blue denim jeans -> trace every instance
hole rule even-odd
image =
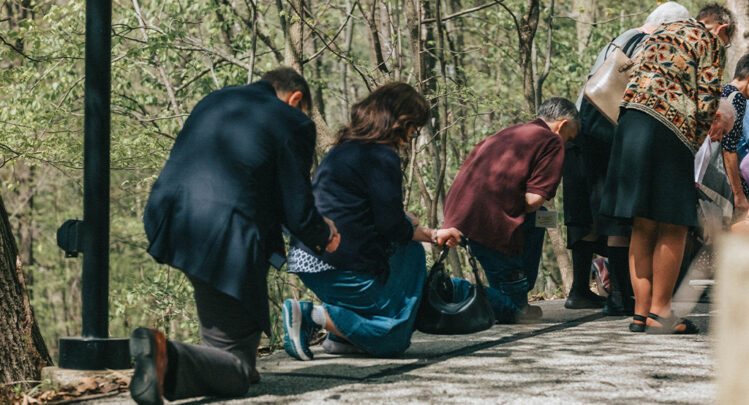
[[[522,253],[518,255],[509,255],[489,248],[471,239],[469,243],[473,253],[483,268],[490,286],[502,294],[511,298],[513,303],[519,308],[527,306],[527,294],[533,287],[537,278],[542,252],[545,229],[535,227],[535,213],[529,213],[526,217],[522,227],[524,234],[524,248]]]
[[[521,309],[513,301],[510,297],[504,294],[498,290],[490,287],[484,287],[493,310],[495,319],[499,323],[515,323],[517,319],[517,312]],[[468,297],[472,283],[464,279],[456,278],[452,278],[454,288],[453,293],[453,301],[458,302]]]
[[[303,283],[315,293],[322,302],[332,322],[348,341],[371,355],[385,357],[401,354],[409,347],[426,275],[425,252],[420,243],[413,241],[403,244],[397,244],[395,252],[389,260],[390,273],[385,283],[375,274],[337,269],[314,273],[297,273]]]
[[[332,322],[348,341],[371,355],[385,357],[401,354],[409,348],[427,272],[424,249],[420,243],[413,241],[403,244],[399,244],[390,259],[390,273],[388,279],[384,282],[374,274],[337,269],[315,273],[297,273],[303,283],[315,293],[322,302]],[[492,305],[497,321],[505,323],[514,322],[518,308],[509,297],[494,289],[487,287],[487,294]],[[455,301],[461,300],[467,296],[471,284],[466,280],[453,278]]]

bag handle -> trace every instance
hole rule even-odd
[[[475,279],[475,283],[479,289],[483,290],[484,288],[483,284],[481,281],[478,270],[477,261],[473,254],[468,242],[468,238],[464,238],[461,243],[466,250],[469,255],[469,264],[471,265],[472,269]]]
[[[639,44],[648,34],[642,32],[632,36],[625,45],[622,50],[627,56],[631,58],[634,52],[629,52],[634,50]]]
[[[472,269],[476,282],[477,288],[482,289],[483,291],[484,287],[480,278],[478,268],[477,261],[470,247],[468,238],[464,236],[461,240],[460,245],[465,249],[469,256],[469,264],[471,265]],[[448,246],[444,246],[441,253],[439,258],[434,264],[431,269],[428,278],[429,278],[440,269],[444,269],[444,262],[448,256],[450,249]]]

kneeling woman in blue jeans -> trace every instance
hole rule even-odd
[[[316,171],[313,186],[316,206],[321,214],[333,220],[341,236],[340,245],[335,252],[318,255],[299,241],[292,239],[288,262],[288,272],[296,273],[323,303],[322,307],[291,299],[285,301],[283,306],[284,348],[288,354],[300,360],[313,359],[307,340],[322,327],[330,332],[322,347],[329,353],[362,352],[377,356],[391,356],[403,353],[409,346],[426,274],[425,252],[420,242],[429,242],[441,245],[456,246],[461,236],[457,229],[431,229],[418,225],[416,219],[406,214],[403,207],[401,164],[398,153],[428,120],[429,104],[414,88],[404,83],[390,83],[379,88],[352,107],[350,123],[337,134],[336,144],[325,157]],[[489,294],[497,319],[512,322],[517,310],[508,297],[491,288]],[[455,291],[467,294],[470,285],[466,280],[454,279]]]

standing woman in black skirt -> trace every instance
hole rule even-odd
[[[646,330],[650,333],[696,333],[697,329],[689,320],[677,319],[671,312],[671,301],[684,251],[688,227],[698,226],[696,209],[697,199],[694,181],[694,154],[707,135],[718,106],[725,59],[725,49],[735,29],[733,17],[725,7],[714,4],[703,7],[696,19],[688,19],[662,25],[646,42],[625,94],[614,140],[601,209],[602,214],[614,217],[633,219],[633,227],[629,252],[630,274],[635,296],[635,316],[629,330],[637,332]]]

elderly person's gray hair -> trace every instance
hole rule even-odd
[[[645,21],[645,25],[657,26],[674,21],[692,18],[688,10],[683,6],[673,1],[669,1],[659,6],[653,11],[649,15]]]
[[[537,117],[542,119],[547,122],[552,122],[564,119],[572,121],[576,121],[579,123],[580,119],[578,110],[572,102],[564,98],[558,97],[552,97],[541,104],[538,108]]]
[[[719,140],[733,129],[735,123],[736,115],[737,115],[735,109],[728,99],[729,98],[722,97],[720,101],[715,117],[710,129],[709,134],[712,141],[715,141]]]
[[[722,116],[729,120],[732,125],[735,121],[736,115],[735,107],[730,103],[728,98],[722,97],[720,100],[719,106],[717,112]]]

